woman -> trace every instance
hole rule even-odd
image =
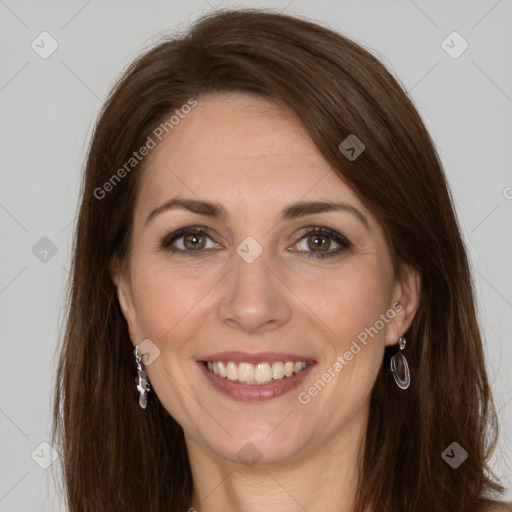
[[[62,443],[65,485],[70,511],[256,510],[389,511],[475,511],[507,509],[492,499],[504,490],[487,466],[496,437],[496,419],[485,366],[467,258],[444,175],[433,144],[413,104],[387,70],[363,48],[321,26],[289,16],[256,10],[220,11],[201,20],[184,36],[163,41],[136,60],[114,88],[99,118],[89,150],[75,244],[69,314],[58,371],[54,415],[54,442]]]

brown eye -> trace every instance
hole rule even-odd
[[[207,254],[209,249],[219,248],[218,244],[213,242],[210,234],[205,228],[199,227],[186,227],[178,230],[166,236],[162,241],[160,245],[162,249],[170,250],[174,254],[190,256],[199,256],[202,254]],[[207,245],[209,240],[211,245],[207,246]]]
[[[194,250],[201,249],[206,245],[205,236],[202,234],[190,234],[183,237],[183,244],[186,249]]]
[[[335,256],[352,247],[352,243],[342,235],[328,228],[319,227],[315,227],[304,234],[299,242],[296,244],[300,252],[304,253],[307,257],[318,258],[325,258]],[[338,246],[331,250],[333,243]],[[305,247],[302,241],[306,242]]]
[[[319,249],[323,251],[329,249],[331,244],[328,237],[324,235],[320,235],[314,234],[316,235],[310,235],[307,237],[308,243],[308,247],[314,250]]]

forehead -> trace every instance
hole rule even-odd
[[[272,210],[274,203],[279,210],[282,205],[301,200],[324,199],[342,199],[365,211],[364,206],[359,199],[325,161],[299,120],[288,110],[264,98],[245,93],[212,94],[200,98],[197,105],[187,114],[157,144],[150,154],[142,178],[139,196],[141,205],[161,203],[173,196],[182,196],[215,200],[225,203],[228,210],[237,203],[264,205],[266,209]]]

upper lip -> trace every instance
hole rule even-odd
[[[285,362],[289,361],[296,362],[314,362],[314,359],[308,356],[304,356],[286,353],[268,352],[251,353],[239,351],[227,351],[223,352],[219,352],[199,358],[198,361],[210,361],[214,362],[219,361],[231,361],[235,363],[243,363],[243,362],[255,364],[263,362],[273,363],[274,362]]]

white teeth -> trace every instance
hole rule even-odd
[[[271,366],[267,363],[260,363],[256,366],[254,379],[259,383],[267,383],[272,381],[272,371]]]
[[[298,373],[299,372],[303,369],[305,368],[305,363],[301,362],[296,362],[294,365],[294,373]],[[304,363],[304,367],[303,365]]]
[[[294,363],[292,362],[286,362],[284,365],[284,372],[285,376],[289,377],[293,374],[294,368]]]
[[[230,380],[238,380],[238,366],[233,362],[228,362],[227,365],[227,378]]]
[[[285,377],[290,377],[294,374],[298,373],[307,367],[307,362],[275,362],[271,364],[266,362],[259,363],[255,365],[253,364],[244,362],[237,364],[231,361],[225,362],[220,361],[216,362],[208,360],[207,365],[208,371],[222,378],[226,378],[233,381],[237,381],[250,384],[263,384],[271,382],[273,380],[279,380]]]
[[[254,380],[255,378],[255,370],[254,365],[247,363],[240,363],[238,367],[238,377],[240,381],[245,382],[249,382]]]
[[[218,362],[218,375],[223,378],[226,378],[227,376],[227,372],[226,367],[223,362]]]
[[[281,362],[274,362],[272,365],[272,375],[275,380],[277,380],[283,378],[285,374],[284,369],[284,364]]]

